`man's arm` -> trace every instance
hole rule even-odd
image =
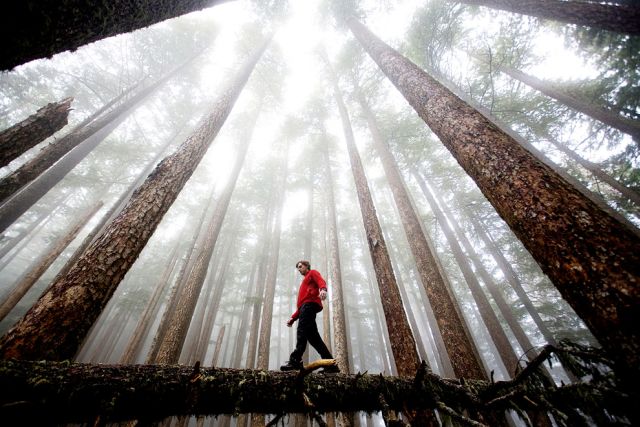
[[[317,270],[313,270],[314,276],[313,274],[313,278],[319,289],[319,296],[321,300],[325,300],[327,296],[327,286],[326,282]]]

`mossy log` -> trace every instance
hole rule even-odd
[[[3,422],[38,425],[70,422],[139,420],[152,421],[175,415],[207,415],[253,413],[308,413],[312,415],[327,412],[382,411],[410,411],[436,407],[443,416],[451,417],[466,425],[484,425],[461,414],[477,414],[483,411],[501,413],[507,409],[515,409],[522,413],[528,409],[548,410],[561,420],[560,425],[576,425],[577,417],[589,409],[618,414],[622,408],[631,408],[630,397],[620,392],[596,388],[598,399],[594,400],[591,384],[580,384],[542,389],[529,384],[541,362],[524,370],[512,381],[496,382],[444,379],[432,373],[423,364],[414,378],[361,374],[312,374],[311,370],[319,366],[310,366],[299,372],[283,372],[251,370],[164,365],[95,365],[66,362],[1,360],[0,365],[0,418]]]

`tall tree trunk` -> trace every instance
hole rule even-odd
[[[22,241],[9,251],[1,255],[3,259],[0,263],[0,270],[4,269],[7,265],[11,263],[17,254],[19,254],[50,221],[54,218],[54,214],[60,209],[65,206],[67,201],[72,196],[68,195],[64,196],[64,195],[55,199],[48,208],[46,213],[41,214],[41,217],[36,220],[27,228],[28,232],[24,234]]]
[[[584,168],[588,171],[595,177],[608,185],[618,192],[624,197],[636,205],[636,209],[640,209],[640,192],[628,187],[617,180],[601,168],[597,164],[585,159],[569,148],[565,145],[561,143],[548,134],[543,137],[552,144],[557,149],[566,155],[570,159]]]
[[[453,0],[457,2],[472,5],[484,6],[507,11],[566,23],[592,27],[616,32],[632,34],[640,34],[640,10],[637,5],[613,5],[594,2],[557,0]]]
[[[364,171],[356,146],[348,113],[338,86],[337,77],[327,60],[327,65],[333,87],[335,100],[338,106],[350,160],[351,168],[355,183],[367,240],[378,284],[392,349],[399,375],[404,376],[414,375],[419,364],[419,358],[414,340],[406,316],[387,250],[381,228],[377,217]]]
[[[170,282],[171,275],[175,269],[179,256],[179,249],[181,246],[178,242],[174,247],[169,257],[169,261],[164,270],[154,289],[150,300],[147,304],[143,313],[138,321],[136,328],[130,338],[123,355],[119,361],[123,364],[130,364],[135,362],[143,342],[149,331],[152,322],[159,310],[162,296],[165,292]]]
[[[122,209],[133,193],[136,188],[143,183],[146,178],[156,165],[175,138],[176,135],[168,140],[165,146],[161,148],[155,157],[139,175],[137,179],[131,182],[126,190],[122,193],[105,214],[84,239],[69,259],[56,275],[54,281],[67,274],[69,270],[73,267],[78,258],[104,229],[107,225]]]
[[[287,146],[283,153],[280,168],[283,171],[279,180],[280,183],[275,198],[277,203],[274,216],[275,222],[273,229],[270,248],[269,249],[269,258],[262,288],[265,290],[264,298],[262,302],[262,313],[260,325],[260,334],[258,344],[257,360],[256,369],[269,370],[269,355],[270,351],[272,318],[276,284],[281,237],[281,231],[282,213],[285,194],[287,175],[287,162],[289,147],[289,143],[286,142]]]
[[[560,176],[572,186],[602,210],[606,212],[615,219],[622,223],[635,232],[640,238],[640,231],[627,219],[609,206],[603,197],[589,189],[577,179],[568,173],[565,168],[559,166],[543,153],[517,133],[510,129],[509,125],[505,123],[492,114],[493,113],[474,100],[444,76],[434,70],[434,77],[444,86],[459,98],[474,109],[500,130],[509,136],[526,150],[532,154],[537,160],[543,163]]]
[[[551,279],[564,297],[589,327],[594,335],[618,363],[617,369],[624,375],[640,376],[640,330],[633,325],[639,324],[640,288],[640,237],[602,210],[516,142],[513,138],[498,129],[479,113],[464,103],[422,70],[381,41],[359,22],[352,19],[349,24],[353,32],[380,67],[463,167]]]
[[[102,206],[104,202],[100,201],[92,206],[64,231],[63,235],[54,243],[44,256],[40,258],[34,266],[22,276],[16,285],[11,291],[7,297],[0,302],[0,321],[9,313],[45,272],[56,259],[75,238],[86,224]]]
[[[31,0],[14,4],[10,14],[3,14],[0,26],[5,47],[0,64],[0,70],[9,70],[18,65],[40,58],[47,58],[64,51],[76,49],[86,44],[122,33],[127,33],[172,18],[221,3],[227,0],[183,0],[164,3],[151,3],[140,0],[117,0],[106,3],[97,1],[62,3],[58,2],[46,3]]]
[[[501,270],[505,278],[511,286],[531,317],[548,344],[556,345],[557,343],[554,337],[544,323],[534,305],[524,289],[518,276],[509,262],[496,244],[487,233],[484,228],[479,222],[474,213],[465,208],[465,212],[471,221],[475,232],[484,244],[486,249],[489,251]]]
[[[199,54],[193,56],[152,84],[138,92],[128,100],[88,125],[77,129],[42,150],[38,155],[4,178],[0,182],[0,199],[3,203],[0,209],[0,231],[5,229],[10,225],[60,181],[117,127],[143,102],[166,82],[191,63]]]
[[[395,159],[384,141],[373,113],[359,89],[356,88],[359,101],[369,128],[376,151],[380,158],[399,213],[407,239],[417,267],[421,282],[425,290],[432,308],[456,377],[461,378],[487,379],[486,375],[483,369],[478,354],[468,333],[465,321],[457,309],[454,297],[440,273],[434,255],[430,249],[433,245],[429,243],[420,223],[418,216],[414,209],[403,178],[398,169]]]
[[[567,106],[592,118],[632,136],[636,143],[640,145],[640,121],[630,119],[599,106],[588,102],[573,95],[551,83],[543,81],[533,76],[527,74],[519,70],[502,65],[492,64],[496,69],[558,101]]]
[[[17,325],[12,328],[0,341],[0,355],[6,358],[35,359],[41,358],[59,360],[73,357],[88,331],[137,257],[201,159],[224,123],[255,65],[266,48],[269,38],[251,56],[213,106],[210,113],[198,128],[181,146],[175,153],[165,158],[156,168],[142,186],[138,188],[127,205],[100,237],[92,244],[65,277],[53,283],[48,290]]]
[[[340,256],[337,226],[336,204],[333,186],[333,174],[329,159],[328,140],[325,135],[325,142],[323,151],[325,164],[324,169],[328,217],[328,259],[330,268],[329,273],[329,277],[331,285],[331,304],[333,312],[334,348],[334,355],[341,371],[345,373],[350,373],[349,364],[348,342],[346,330],[344,294],[342,279],[342,269],[340,263]]]
[[[264,277],[268,260],[268,250],[270,246],[271,238],[271,223],[277,209],[276,205],[278,201],[276,197],[272,197],[270,203],[265,212],[265,216],[261,240],[261,249],[258,254],[258,271],[254,285],[255,292],[252,296],[253,304],[252,302],[251,324],[248,343],[247,356],[245,366],[248,368],[254,368],[256,363],[256,357],[259,333],[262,303],[264,299],[265,290],[263,286],[260,286]],[[269,194],[273,194],[277,186],[277,178],[273,179]]]
[[[470,264],[452,230],[448,224],[446,218],[437,203],[434,197],[421,176],[414,172],[414,175],[420,186],[446,238],[448,243],[465,279],[481,317],[498,351],[500,358],[507,370],[509,376],[512,376],[518,365],[518,358],[501,324],[479,282],[471,268]]]
[[[0,167],[4,167],[28,150],[63,128],[68,122],[68,116],[71,109],[70,105],[74,98],[70,97],[55,103],[50,103],[40,109],[35,113],[24,120],[0,132]]]
[[[168,364],[177,364],[186,336],[208,269],[221,228],[230,203],[231,197],[244,162],[254,128],[252,125],[249,131],[241,143],[228,181],[224,190],[218,199],[216,206],[212,213],[212,217],[206,232],[206,236],[203,245],[187,278],[174,312],[169,321],[171,325],[160,346],[155,363]],[[255,124],[260,111],[258,107],[249,122]]]
[[[200,237],[203,233],[209,208],[214,200],[215,191],[215,187],[212,186],[206,202],[204,203],[204,207],[190,240],[186,245],[188,250],[176,277],[174,284],[171,288],[167,297],[164,310],[160,322],[156,331],[150,348],[145,359],[146,363],[155,363],[156,358],[161,344],[170,326],[170,320],[177,305],[180,294],[197,248]]]

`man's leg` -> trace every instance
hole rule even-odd
[[[291,354],[288,362],[279,369],[284,370],[289,370],[300,369],[302,366],[302,355],[303,355],[307,345],[308,337],[307,333],[310,322],[315,324],[315,312],[308,304],[304,304],[300,309],[296,334],[296,346],[294,350]],[[309,318],[311,314],[313,317]]]

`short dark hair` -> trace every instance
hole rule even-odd
[[[298,261],[295,266],[296,266],[297,269],[299,267],[297,266],[301,264],[304,265],[309,269],[310,269],[310,262],[305,260],[300,260],[302,261]]]

